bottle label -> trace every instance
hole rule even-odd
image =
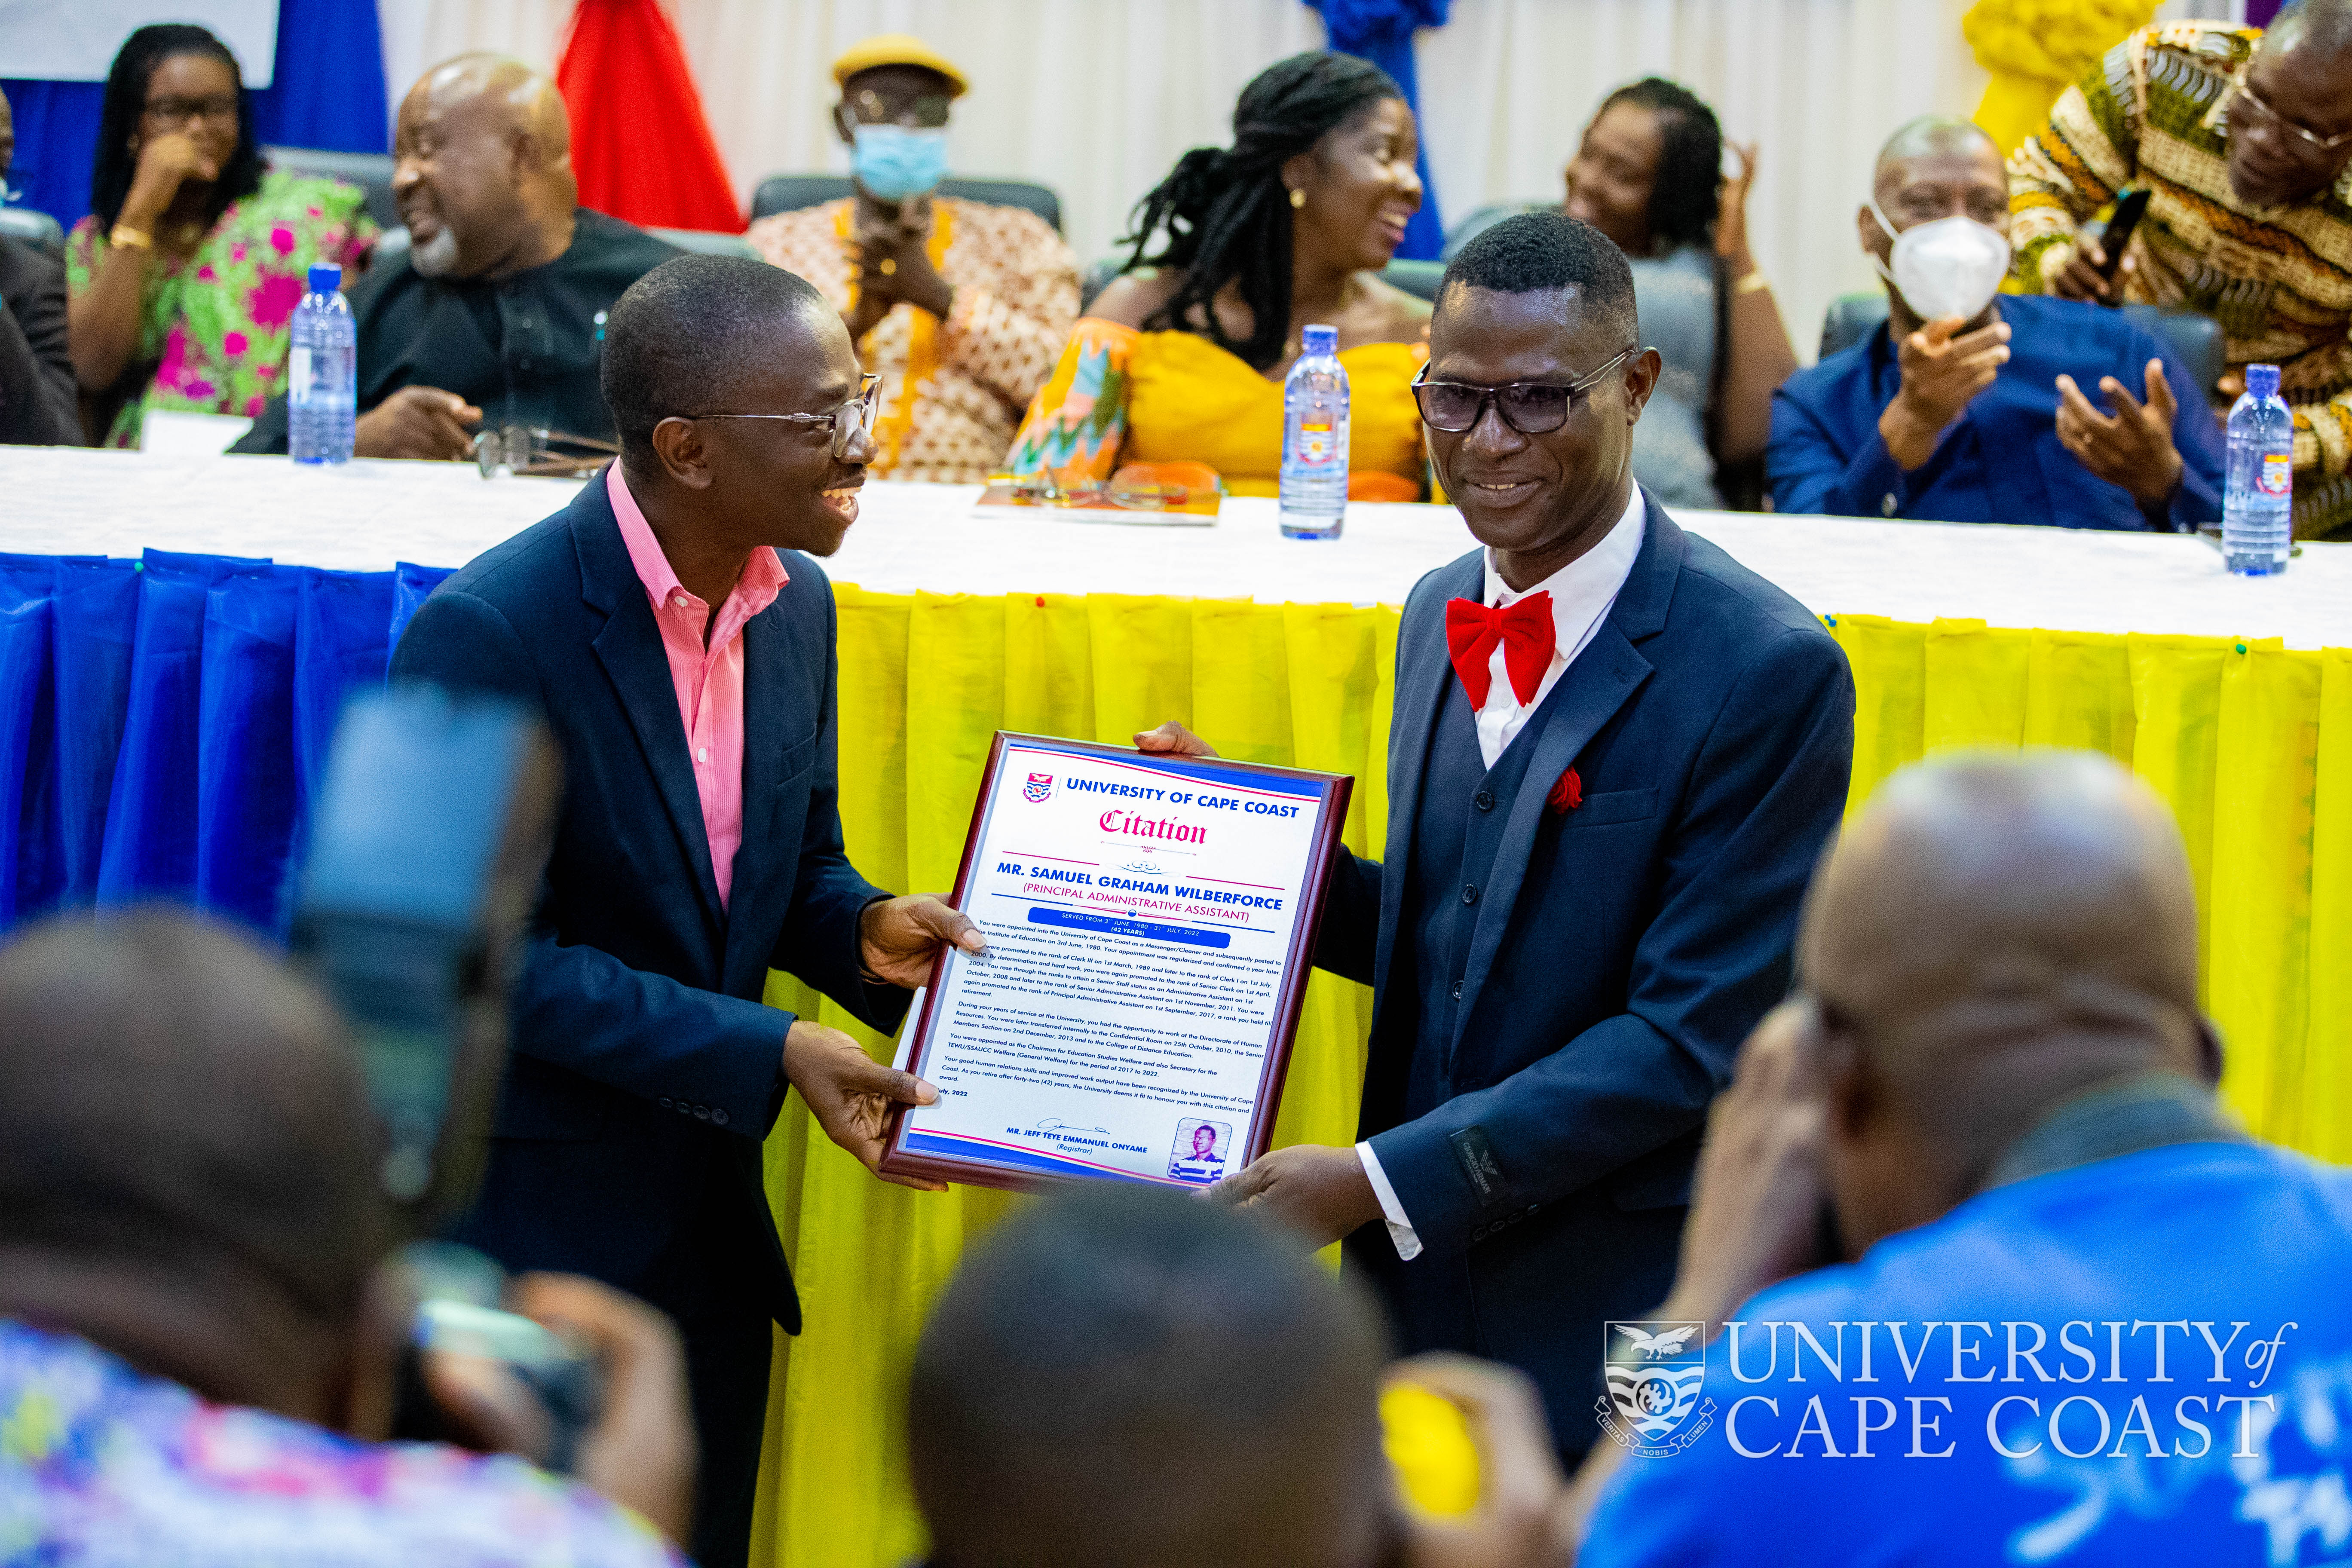
[[[306,398],[311,389],[310,348],[298,345],[289,351],[287,384],[290,398]]]
[[[1336,421],[1325,416],[1302,418],[1298,428],[1297,460],[1306,464],[1318,466],[1331,462],[1336,455]]]
[[[2274,497],[2286,497],[2292,494],[2292,459],[2290,455],[2265,454],[2263,458],[2257,482],[2261,493]]]

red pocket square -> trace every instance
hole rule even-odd
[[[1547,797],[1548,807],[1555,814],[1579,808],[1583,803],[1583,792],[1580,776],[1572,764],[1561,773]]]

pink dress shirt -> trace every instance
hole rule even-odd
[[[706,638],[710,606],[683,588],[614,461],[606,470],[608,493],[625,547],[648,595],[667,657],[692,762],[718,893],[724,907],[730,897],[733,863],[742,838],[742,784],[745,742],[742,626],[770,606],[790,579],[772,548],[754,549]]]

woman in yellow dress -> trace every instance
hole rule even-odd
[[[1233,494],[1276,494],[1283,429],[1283,378],[1298,354],[1305,324],[1333,324],[1350,384],[1350,497],[1406,501],[1421,497],[1425,462],[1411,382],[1425,358],[1430,305],[1379,279],[1422,201],[1414,119],[1393,79],[1377,67],[1349,56],[1314,50],[1274,64],[1244,88],[1235,110],[1234,147],[1192,149],[1138,206],[1129,262],[1077,322],[1054,374],[1032,402],[1004,467],[1017,477],[1049,469],[1061,487],[1103,481],[1126,462],[1200,461],[1217,470]]]

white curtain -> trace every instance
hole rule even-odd
[[[1811,360],[1824,308],[1837,292],[1874,285],[1853,237],[1853,217],[1876,147],[1902,121],[1925,112],[1970,113],[1985,83],[1958,31],[1968,0],[1455,0],[1448,26],[1423,33],[1417,50],[1424,132],[1442,213],[1450,221],[1489,201],[1559,198],[1561,170],[1595,103],[1614,85],[1653,72],[1679,78],[1716,106],[1728,137],[1762,147],[1749,215],[1755,252],[1772,280],[1801,358]],[[1134,202],[1192,145],[1225,141],[1239,89],[1269,62],[1323,42],[1320,20],[1298,0],[667,0],[680,28],[719,146],[744,197],[769,173],[845,169],[830,124],[830,61],[852,41],[878,31],[915,32],[958,63],[973,81],[954,119],[955,163],[962,173],[1036,179],[1060,193],[1067,235],[1082,264],[1109,252]],[[496,48],[551,68],[574,0],[380,0],[394,101],[427,64],[468,48]],[[2162,16],[2242,14],[2241,0],[2168,0]]]

